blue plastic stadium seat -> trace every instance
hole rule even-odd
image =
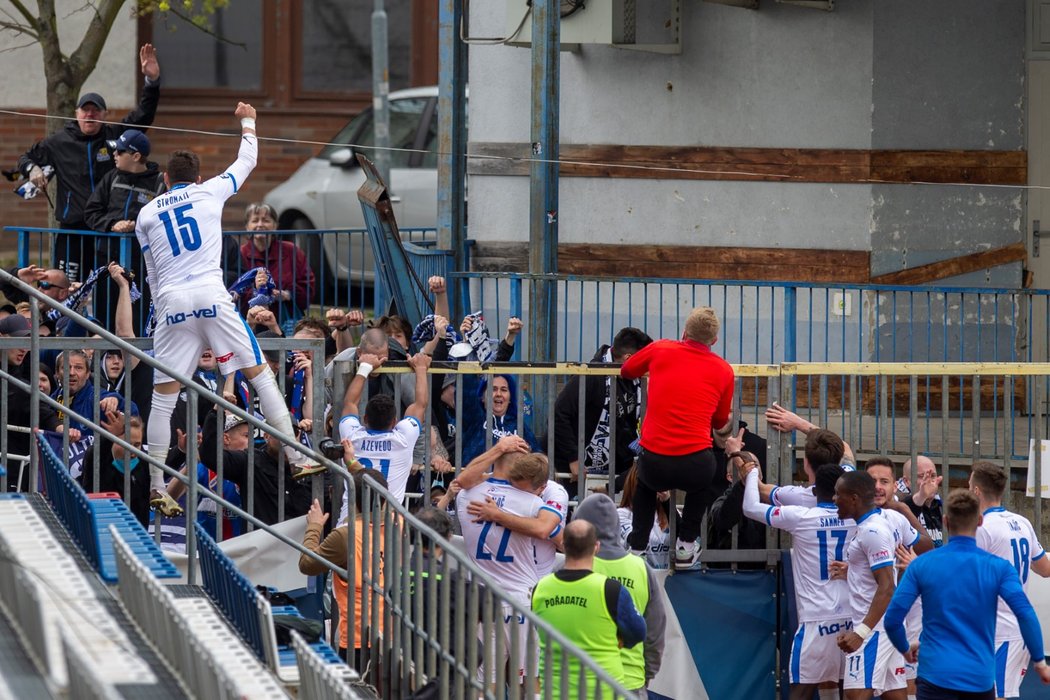
[[[45,439],[37,432],[37,439],[40,449],[46,496],[56,514],[87,559],[106,582],[114,583],[118,580],[112,537],[109,531],[109,525],[115,526],[137,557],[159,579],[176,579],[182,577],[177,568],[170,562],[120,498],[95,497],[91,499],[83,489],[70,475],[66,467]]]

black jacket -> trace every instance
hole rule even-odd
[[[579,375],[570,378],[556,399],[554,410],[555,458],[555,469],[560,472],[569,472],[569,463],[578,459]],[[638,405],[635,381],[618,377],[616,393],[617,404],[615,472],[622,475],[633,465],[635,454],[629,445],[637,439]],[[591,375],[585,378],[586,384],[583,443],[585,447],[591,439],[605,405],[606,376]],[[610,346],[603,345],[591,360],[590,364],[601,363]]]
[[[145,172],[135,173],[113,169],[104,175],[88,199],[84,211],[84,219],[91,230],[101,232],[111,231],[114,224],[124,220],[135,220],[140,210],[150,201],[165,190],[163,175],[156,163],[148,161]]]
[[[19,473],[22,463],[10,458],[9,455],[29,455],[31,448],[34,444],[29,433],[19,431],[7,430],[7,452],[0,455],[0,464],[8,470],[8,490],[29,491],[29,473],[28,462],[22,473],[22,482],[19,484]],[[2,397],[7,407],[7,426],[30,427],[30,403],[28,395],[12,383],[8,383],[6,395]],[[39,420],[38,427],[52,432],[62,422],[53,408],[42,401],[39,404]],[[37,383],[35,378],[31,379],[29,375],[30,359],[27,354],[21,365],[15,366],[11,365],[8,370],[11,375],[35,388]]]
[[[36,143],[19,158],[18,168],[27,178],[33,166],[53,165],[57,179],[55,217],[63,228],[81,228],[86,225],[84,208],[89,197],[103,177],[116,167],[107,141],[117,139],[129,126],[146,127],[152,124],[159,100],[160,83],[147,81],[140,98],[139,105],[122,120],[122,125],[106,124],[93,136],[84,135],[75,119],[68,122],[63,129]]]
[[[278,523],[278,461],[266,451],[265,445],[254,448],[254,485],[248,483],[248,450],[223,450],[223,478],[236,484],[240,491],[245,510],[247,510],[249,487],[254,489],[253,515],[266,524]],[[291,519],[307,513],[312,501],[311,485],[306,481],[294,481],[285,460],[284,484],[285,520]],[[198,452],[200,461],[212,471],[217,471],[216,453],[217,437],[216,422],[213,418],[204,422],[202,443]]]

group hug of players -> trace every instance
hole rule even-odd
[[[955,546],[943,548],[940,556],[926,554],[941,548],[941,532],[933,530],[934,540],[908,506],[898,500],[894,462],[884,457],[872,458],[858,471],[847,446],[833,432],[817,429],[807,434],[804,467],[811,485],[778,487],[762,483],[757,460],[747,453],[737,453],[730,463],[745,482],[744,511],[751,518],[792,533],[792,566],[799,622],[788,661],[793,698],[839,698],[840,685],[848,700],[878,696],[891,700],[919,697],[956,698],[1016,698],[1030,662],[1044,682],[1050,682],[1038,620],[1024,592],[1030,573],[1050,577],[1050,563],[1029,520],[1001,506],[1008,479],[1002,467],[986,461],[973,464],[967,492],[952,492],[944,504],[947,528]],[[994,626],[994,654],[985,653],[980,637]],[[982,606],[982,591],[991,591],[990,604]],[[978,549],[1006,561],[992,561]],[[976,528],[971,537],[965,537],[968,525]],[[926,635],[922,634],[926,598]],[[914,690],[919,667],[919,688]]]

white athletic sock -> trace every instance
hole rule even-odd
[[[171,437],[171,418],[178,400],[178,393],[164,394],[154,390],[152,397],[150,414],[147,429],[148,455],[161,462],[165,462],[168,456]],[[165,491],[165,479],[163,470],[151,464],[149,468],[150,478],[150,488],[161,492]]]
[[[917,700],[917,696],[915,695],[908,695],[907,698],[907,700]]]
[[[825,688],[823,689],[818,689],[818,694],[819,700],[840,700],[839,690],[836,688]]]
[[[291,417],[284,399],[277,386],[273,372],[270,368],[266,366],[261,373],[251,380],[257,394],[261,410],[267,423],[271,426],[294,440],[295,435],[291,421]],[[297,451],[285,446],[283,451],[287,460],[293,464],[301,463],[305,458]]]

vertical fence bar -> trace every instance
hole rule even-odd
[[[1012,481],[1011,458],[1014,448],[1012,437],[1011,425],[1014,411],[1013,402],[1014,381],[1012,376],[1008,375],[1004,378],[1003,405],[1003,465],[1007,478],[1007,487],[1004,492],[1003,505],[1009,510],[1012,506]]]

